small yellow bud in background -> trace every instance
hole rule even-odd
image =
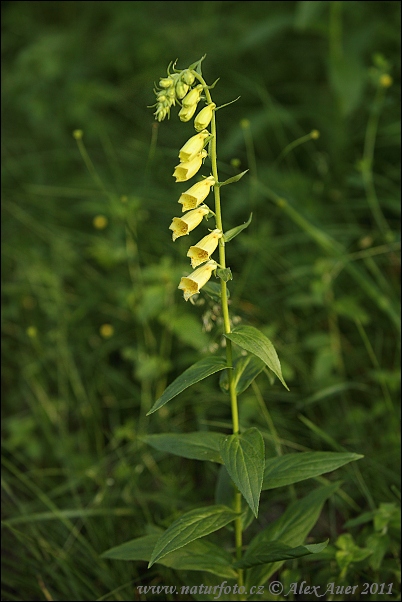
[[[172,231],[172,238],[174,242],[178,237],[186,235],[200,224],[205,215],[209,214],[209,208],[205,205],[203,205],[191,211],[190,211],[185,215],[181,218],[173,218],[171,225],[169,227]]]
[[[95,229],[101,230],[106,228],[108,224],[108,219],[103,215],[98,215],[94,217],[93,221],[93,225]]]
[[[195,78],[194,74],[191,71],[187,70],[186,70],[181,73],[181,78],[187,85],[191,86],[194,82]]]
[[[178,288],[183,290],[184,295],[184,299],[187,301],[191,296],[199,292],[199,291],[209,280],[211,276],[213,271],[216,269],[217,265],[216,261],[211,260],[193,272],[187,277],[182,277]]]
[[[199,241],[195,246],[191,246],[186,256],[191,259],[191,264],[193,268],[194,268],[208,260],[209,260],[210,256],[215,250],[218,245],[219,240],[222,236],[222,230],[216,229]]]
[[[181,162],[185,162],[190,161],[198,154],[202,151],[204,147],[204,143],[205,139],[209,136],[209,132],[205,130],[191,137],[183,146],[180,150],[178,155]]]
[[[178,114],[179,118],[182,122],[187,122],[191,120],[196,110],[197,106],[197,104],[195,104],[189,107],[182,107]]]
[[[199,84],[194,88],[183,98],[182,103],[183,106],[188,107],[195,105],[199,102],[203,88],[201,84]]]
[[[74,130],[73,133],[73,137],[77,140],[81,140],[83,136],[83,131],[81,130]]]
[[[176,182],[183,182],[188,180],[194,176],[199,170],[202,164],[202,160],[207,156],[207,151],[203,150],[202,152],[197,155],[190,161],[186,162],[182,162],[177,166],[175,168],[173,175],[176,179]]]
[[[310,133],[311,140],[312,139],[318,139],[320,136],[320,132],[317,130],[312,130]]]
[[[216,107],[216,103],[211,103],[202,109],[197,115],[194,121],[194,126],[197,131],[203,130],[208,127],[211,121],[213,114],[213,112]]]
[[[29,326],[26,330],[26,334],[27,334],[29,338],[36,338],[37,336],[37,328],[34,326]]]
[[[210,191],[211,186],[213,186],[215,182],[214,178],[211,176],[199,182],[198,182],[181,195],[178,202],[182,205],[182,211],[184,212],[196,208],[205,200],[208,195]]]
[[[379,81],[381,87],[386,88],[390,87],[392,85],[393,81],[392,77],[388,74],[382,74]]]
[[[108,324],[102,324],[99,330],[101,337],[106,339],[112,337],[114,333],[114,329],[112,325]]]

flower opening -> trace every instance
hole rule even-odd
[[[176,166],[173,175],[176,179],[176,182],[183,182],[188,180],[194,176],[199,170],[202,164],[202,160],[208,155],[207,151],[203,150],[198,154],[190,161],[186,162],[182,162]]]
[[[196,110],[197,106],[195,103],[193,106],[187,107],[183,106],[181,109],[178,114],[179,118],[182,122],[186,122],[190,121],[194,114]]]
[[[205,139],[209,136],[209,132],[206,130],[204,130],[199,133],[191,137],[183,146],[180,150],[179,154],[179,158],[181,162],[186,162],[190,161],[198,154],[203,150]]]
[[[208,260],[209,260],[210,256],[215,250],[218,245],[219,240],[222,236],[222,230],[216,229],[206,236],[194,246],[191,246],[186,256],[191,259],[191,264],[193,268],[194,268]]]
[[[182,277],[178,288],[183,290],[184,298],[186,301],[193,295],[198,293],[203,286],[208,282],[211,276],[213,271],[216,269],[217,265],[215,261],[211,260],[193,272],[187,277]]]
[[[185,192],[181,195],[178,202],[182,205],[182,212],[197,208],[206,198],[210,192],[210,188],[214,185],[215,181],[213,177],[210,176],[195,184]]]
[[[204,216],[209,213],[209,209],[206,205],[202,205],[199,207],[189,212],[181,218],[174,217],[171,224],[168,228],[172,230],[172,238],[174,242],[178,237],[186,235],[200,224]]]

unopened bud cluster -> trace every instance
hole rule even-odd
[[[155,117],[159,122],[170,116],[170,110],[176,103],[180,105],[179,118],[183,123],[191,120],[196,112],[198,104],[203,97],[203,85],[197,82],[194,72],[190,68],[186,70],[170,73],[159,81],[159,89],[155,91],[157,99]],[[177,182],[186,182],[197,174],[208,154],[205,148],[212,137],[207,129],[211,122],[216,105],[210,101],[195,117],[194,126],[196,133],[183,145],[178,154],[180,163],[175,167],[173,175]],[[215,183],[215,178],[211,175],[195,183],[191,187],[181,194],[178,200],[184,215],[180,217],[174,217],[169,227],[172,232],[173,241],[182,236],[187,235],[199,225],[210,212],[209,208],[204,202]],[[219,229],[215,229],[188,250],[187,255],[190,259],[192,268],[196,268],[188,277],[182,277],[178,288],[183,290],[185,301],[195,294],[207,283],[218,264],[210,258],[217,247],[222,234]]]

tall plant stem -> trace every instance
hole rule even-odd
[[[226,338],[226,352],[228,371],[229,392],[231,403],[233,434],[239,434],[239,418],[236,388],[233,373],[233,361],[232,344],[230,340]],[[242,523],[240,515],[241,512],[241,496],[240,492],[236,491],[234,499],[234,509],[240,516],[235,521],[235,536],[236,554],[237,560],[240,560],[242,549]],[[212,118],[211,125],[210,157],[212,165],[212,174],[216,183],[219,183],[217,164],[217,152],[216,119],[214,110]],[[226,282],[221,278],[221,301],[224,329],[224,333],[227,334],[231,333],[227,289]],[[215,211],[216,227],[223,232],[220,192],[220,186],[215,184],[214,189]],[[219,261],[221,268],[226,268],[225,247],[223,236],[219,240]],[[194,72],[193,73],[203,86],[208,103],[212,103],[212,99],[207,85],[204,79],[198,73]],[[238,583],[239,587],[243,585],[243,570],[239,568],[238,575]]]

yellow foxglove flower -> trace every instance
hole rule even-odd
[[[191,211],[190,211],[185,215],[181,218],[174,217],[169,228],[173,231],[172,236],[173,242],[179,237],[186,235],[200,224],[204,216],[209,213],[209,208],[205,205],[203,205]]]
[[[203,150],[199,154],[194,157],[191,161],[186,162],[182,162],[176,166],[173,175],[176,179],[176,182],[183,182],[188,180],[194,176],[199,170],[202,164],[202,160],[208,155],[207,151]]]
[[[190,161],[198,154],[203,150],[204,146],[205,139],[209,136],[209,131],[205,130],[191,137],[183,146],[180,150],[179,154],[179,158],[181,162],[186,162]]]
[[[202,266],[194,271],[187,277],[182,277],[178,288],[183,290],[184,295],[184,299],[187,301],[191,296],[199,292],[202,287],[207,283],[211,276],[213,271],[216,269],[217,265],[216,261],[210,260]]]
[[[186,256],[191,258],[191,264],[193,268],[194,268],[208,260],[209,260],[210,256],[215,250],[218,245],[218,241],[222,236],[222,230],[216,229],[206,236],[194,246],[191,246]]]
[[[182,212],[197,208],[206,198],[210,192],[210,188],[214,185],[215,181],[213,177],[210,176],[195,184],[185,192],[181,195],[178,202],[182,205]]]
[[[182,105],[185,107],[189,107],[195,105],[199,102],[203,88],[201,84],[199,84],[196,86],[191,90],[187,94],[182,100]]]
[[[216,107],[216,103],[211,103],[202,109],[197,115],[194,121],[194,125],[195,129],[199,132],[203,130],[208,127],[211,121],[213,114],[213,112]]]
[[[190,121],[194,114],[196,110],[197,106],[195,103],[193,106],[187,107],[183,106],[179,112],[178,117],[179,115],[179,119],[183,122],[187,122]]]

